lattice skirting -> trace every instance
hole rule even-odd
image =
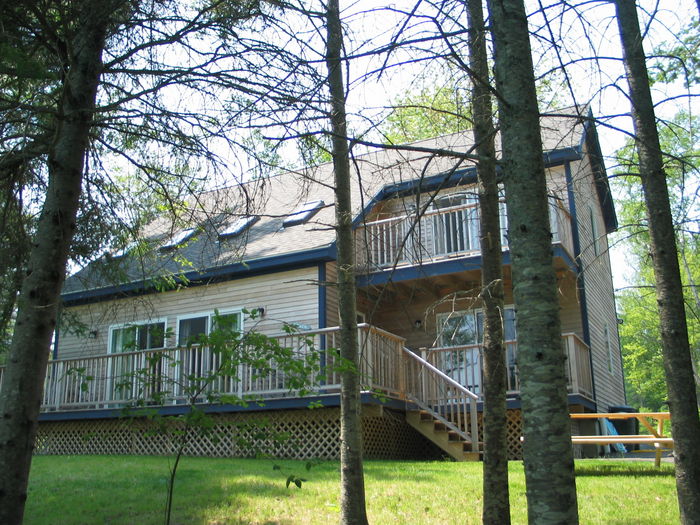
[[[213,424],[204,433],[193,431],[188,434],[186,455],[218,457],[243,457],[266,456],[300,459],[339,459],[339,443],[340,425],[338,408],[311,409],[221,414],[212,415]],[[159,422],[141,419],[104,419],[39,423],[35,454],[111,454],[166,455],[174,453],[183,427],[177,418],[165,418]],[[403,413],[374,406],[364,406],[362,419],[365,457],[377,459],[433,459],[441,456],[438,449],[406,424]]]
[[[508,460],[522,460],[522,447],[521,438],[523,430],[522,415],[521,410],[517,409],[510,409],[506,411],[507,413],[507,434]],[[483,444],[483,412],[478,412],[478,419],[479,441]]]

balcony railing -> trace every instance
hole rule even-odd
[[[221,355],[204,346],[86,356],[81,358],[52,360],[48,365],[41,411],[59,411],[133,406],[139,404],[165,405],[187,403],[196,391],[198,403],[234,396],[239,399],[264,399],[298,395],[299,391],[293,388],[300,378],[283,373],[272,361],[250,365],[240,365],[234,374],[217,373],[221,366]],[[401,362],[404,339],[367,324],[358,325],[358,336],[361,352],[360,366],[361,382],[365,389],[401,396],[403,391]],[[339,347],[339,328],[334,328],[276,336],[281,347],[292,349],[294,358],[303,362],[316,355],[319,368],[309,374],[305,381],[310,387],[306,393],[324,393],[337,392],[340,387],[340,370],[334,349]],[[3,379],[4,367],[0,366],[0,386]]]
[[[465,345],[463,346],[431,348],[421,350],[424,359],[479,396],[483,395],[483,373],[481,345]],[[569,392],[581,394],[593,400],[592,376],[590,364],[590,351],[588,347],[576,334],[567,333],[562,335],[562,348],[566,358],[566,368],[568,388]],[[517,345],[515,341],[506,341],[506,352],[507,392],[510,396],[516,394],[520,391],[520,380],[517,365]]]
[[[264,399],[299,395],[292,386],[298,377],[289,376],[276,369],[272,361],[264,366],[241,366],[234,375],[211,374],[219,368],[221,357],[209,347],[194,347],[100,355],[81,358],[54,360],[49,362],[41,411],[59,411],[124,407],[141,403],[162,405],[186,403],[194,390],[199,389],[198,402],[211,402],[228,395],[238,398]],[[364,390],[377,391],[402,399],[415,395],[416,372],[405,357],[405,339],[363,323],[358,326],[361,383]],[[305,360],[314,352],[320,356],[321,373],[307,378],[310,385],[309,393],[334,393],[340,390],[340,367],[333,349],[339,347],[339,329],[336,327],[277,337],[281,346],[292,349],[296,359]],[[423,349],[423,359],[474,394],[482,395],[482,369],[479,345]],[[562,344],[566,357],[569,392],[581,394],[593,399],[589,348],[573,333],[562,335]],[[507,358],[508,394],[516,394],[520,388],[517,366],[517,346],[513,340],[506,343]],[[4,367],[0,367],[0,386],[4,375]]]
[[[472,256],[480,254],[480,223],[478,206],[471,204],[426,211],[420,215],[411,214],[388,218],[367,223],[357,228],[356,235],[358,266],[369,271],[397,266],[416,265],[459,256]],[[553,243],[562,245],[569,254],[573,254],[573,245],[571,229],[571,218],[559,199],[550,196],[549,212]],[[507,250],[507,223],[505,202],[500,203],[500,241],[503,250]]]

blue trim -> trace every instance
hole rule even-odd
[[[574,405],[580,405],[593,411],[597,410],[595,402],[579,394],[567,394],[567,403],[569,406]],[[520,396],[515,396],[506,399],[507,409],[522,409],[522,402]],[[478,402],[478,411],[483,411],[483,402]]]
[[[594,412],[597,411],[597,403],[579,394],[568,394],[568,405],[581,405],[589,409]]]
[[[579,223],[577,217],[576,201],[573,181],[570,164],[568,162],[565,166],[565,172],[572,228],[572,237],[574,248],[574,255],[578,265],[577,288],[579,295],[583,337],[584,342],[589,346],[589,360],[592,373],[592,389],[594,398],[597,399],[595,381],[595,376],[594,371],[590,338],[590,330],[586,296],[584,269],[582,266],[579,230]]]
[[[319,261],[330,261],[336,259],[336,249],[334,243],[323,247],[304,251],[283,254],[271,257],[256,259],[213,268],[203,271],[192,271],[183,274],[183,278],[175,278],[176,282],[187,282],[190,286],[212,282],[244,278],[262,274],[273,273],[282,269],[286,270],[308,266]],[[102,288],[62,294],[63,305],[71,306],[113,298],[119,296],[141,294],[155,291],[150,282],[146,280]]]
[[[477,183],[476,167],[467,167],[434,175],[420,179],[405,181],[385,186],[371,199],[362,211],[353,221],[353,226],[356,227],[361,224],[364,218],[378,203],[389,198],[400,197],[454,187],[460,185]],[[546,167],[552,167],[569,161],[582,159],[582,145],[575,147],[568,147],[543,153],[544,162]]]
[[[357,287],[363,287],[374,285],[381,285],[390,282],[396,282],[460,272],[481,269],[481,255],[476,256],[453,259],[432,263],[385,270],[370,274],[362,275],[357,277]],[[503,254],[503,264],[510,264],[510,255],[508,251]]]
[[[314,406],[331,407],[340,407],[340,394],[328,394],[298,398],[284,398],[268,400],[259,404],[251,402],[248,406],[244,406],[225,404],[202,404],[197,406],[206,413],[258,412],[263,411],[302,409],[308,409],[312,402]],[[189,405],[171,405],[159,407],[133,409],[133,415],[126,415],[122,408],[117,408],[69,411],[61,412],[49,412],[39,413],[39,422],[103,419],[114,419],[132,417],[144,417],[154,409],[160,416],[175,416],[188,413],[190,409]],[[368,405],[378,405],[398,410],[406,410],[406,401],[384,396],[380,398],[374,394],[365,392],[361,394],[361,403]],[[143,411],[143,416],[139,416],[139,410]]]
[[[564,260],[564,261],[572,272],[576,274],[579,272],[579,267],[575,260],[571,258],[570,254],[566,251],[562,245],[558,244],[553,245],[553,257],[558,257]]]
[[[326,246],[298,252],[288,253],[216,267],[203,271],[193,271],[182,274],[181,278],[175,277],[175,283],[186,283],[190,286],[208,283],[242,278],[302,267],[319,262],[335,260],[337,252],[335,242]],[[430,176],[420,179],[401,182],[383,187],[367,204],[359,215],[353,220],[353,227],[359,225],[367,214],[381,201],[393,197],[398,197],[466,184],[476,183],[476,167],[469,167]],[[136,295],[156,292],[150,280],[142,280],[108,287],[64,293],[61,297],[64,305],[71,306],[116,298],[127,295]],[[579,160],[582,156],[582,144],[577,147],[569,147],[550,151],[543,154],[546,167],[562,164],[570,160]],[[607,179],[605,183],[607,189]]]
[[[356,276],[356,285],[361,288],[374,285],[381,285],[391,282],[396,282],[436,276],[467,271],[480,270],[482,266],[482,259],[480,255],[457,258],[441,261],[391,269],[381,270],[373,273]],[[578,266],[562,246],[557,244],[552,246],[553,257],[560,257],[575,274],[579,271]],[[511,265],[510,251],[504,251],[502,258],[502,265]]]
[[[618,223],[604,163],[604,159],[601,148],[592,111],[589,107],[587,118],[584,122],[584,130],[579,148],[582,152],[584,144],[588,145],[589,155],[592,164],[594,181],[606,228],[606,233],[610,233],[617,230]]]
[[[410,180],[384,186],[367,204],[362,211],[353,221],[353,227],[357,227],[364,219],[369,212],[380,202],[387,199],[395,197],[401,197],[414,194],[452,187],[465,184],[471,184],[476,182],[476,168],[470,167],[456,170],[452,172],[445,172],[420,179]]]
[[[582,147],[580,145],[575,147],[569,147],[550,151],[543,154],[546,168],[564,164],[571,161],[583,159]]]

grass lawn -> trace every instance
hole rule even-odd
[[[337,462],[321,462],[306,473],[303,462],[266,460],[183,458],[176,483],[173,524],[331,524],[339,522],[338,492],[339,470]],[[162,522],[169,459],[161,457],[109,456],[37,456],[33,460],[25,524],[157,524]],[[480,524],[482,463],[367,461],[365,466],[368,515],[372,524]],[[576,462],[579,509],[582,524],[678,524],[678,514],[672,465],[664,465],[657,471],[652,463],[603,460],[584,460]],[[522,463],[510,462],[511,513],[515,524],[526,524],[525,484]],[[302,489],[284,487],[289,473],[308,478]],[[275,464],[283,467],[281,471],[272,469]]]

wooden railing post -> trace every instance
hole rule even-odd
[[[477,399],[470,399],[471,410],[471,422],[469,434],[472,438],[472,452],[479,452],[479,439],[478,424],[477,403]]]
[[[569,378],[571,385],[572,393],[580,393],[579,375],[581,372],[575,342],[572,336],[568,335],[564,339],[566,347],[567,366],[569,371]]]

